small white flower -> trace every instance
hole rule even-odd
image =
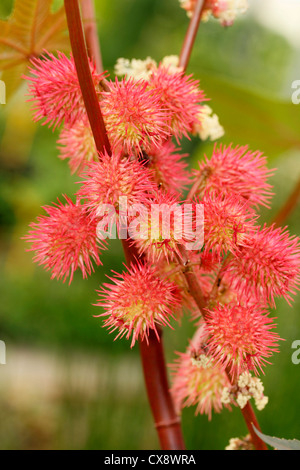
[[[231,438],[229,442],[229,445],[224,449],[227,451],[232,451],[237,450],[239,449],[240,439],[236,438]]]
[[[251,375],[247,372],[245,372],[241,374],[238,381],[238,386],[241,388],[243,388],[249,385],[251,379]]]
[[[259,411],[263,410],[268,403],[269,399],[268,397],[264,396],[259,399],[256,399],[255,402],[256,407]]]
[[[195,0],[179,0],[180,6],[187,11],[187,15],[190,19],[193,15],[194,10],[196,2]]]
[[[238,406],[242,409],[246,406],[247,402],[251,399],[251,395],[250,395],[246,393],[239,392],[236,399]]]
[[[194,134],[198,134],[201,140],[207,140],[209,137],[212,142],[220,138],[225,134],[224,129],[220,124],[218,116],[215,114],[213,114],[213,111],[209,106],[205,105],[201,109],[200,115],[199,116],[200,124],[194,127],[193,132]]]
[[[125,58],[119,58],[116,63],[114,71],[115,75],[120,76],[126,76],[127,79],[132,78],[136,80],[148,80],[153,72],[153,71],[157,70],[158,66],[156,61],[150,57],[147,57],[145,60],[135,59],[130,60]],[[179,57],[175,55],[171,55],[163,58],[161,62],[161,65],[169,69],[170,73],[175,73],[183,70],[179,66]]]
[[[255,377],[252,377],[250,382],[249,385],[249,391],[254,398],[254,399],[258,399],[263,396],[264,391],[264,387],[260,379]]]
[[[259,411],[263,410],[269,401],[268,397],[264,396],[264,387],[262,382],[259,378],[251,376],[248,372],[244,372],[244,373],[240,375],[238,382],[239,392],[238,392],[236,400],[239,406],[242,408],[246,405],[247,401],[253,398],[256,406]]]
[[[174,73],[184,70],[180,67],[179,66],[179,57],[176,55],[169,55],[171,56],[167,56],[162,59],[161,64],[162,65],[169,68],[170,72]]]
[[[252,442],[251,436],[248,434],[248,435],[242,438],[231,438],[229,442],[229,445],[224,449],[227,450],[231,451],[242,450],[254,450],[254,448]]]
[[[120,76],[125,76],[126,74],[127,79],[132,78],[138,80],[142,79],[144,80],[148,80],[153,70],[157,70],[157,64],[151,57],[147,57],[145,60],[133,59],[131,60],[123,58],[119,58],[115,66],[115,75]]]

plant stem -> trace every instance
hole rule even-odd
[[[189,62],[193,47],[195,42],[201,19],[203,8],[204,8],[205,0],[197,0],[194,13],[189,25],[180,55],[179,63],[179,67],[180,67],[186,70]]]
[[[172,398],[170,394],[162,342],[162,331],[159,327],[158,331],[160,338],[159,342],[154,331],[150,331],[148,341],[140,341],[139,345],[143,370],[147,393],[160,443],[162,450],[184,450],[185,446],[181,428],[180,420],[175,410]],[[134,245],[131,247],[129,240],[122,240],[123,247],[127,263],[129,265],[135,262],[139,255]]]
[[[179,419],[176,413],[171,395],[169,389],[165,361],[163,351],[162,341],[158,341],[154,332],[149,335],[148,344],[141,341],[140,348],[146,387],[159,439],[163,450],[184,450],[185,448]],[[77,72],[86,108],[89,118],[97,149],[101,153],[104,149],[111,155],[111,149],[104,123],[99,102],[91,75],[86,45],[84,35],[78,0],[65,0],[65,8],[68,22],[71,44]],[[128,264],[134,263],[139,256],[134,247],[132,247],[127,240],[123,242],[124,253]]]
[[[107,154],[111,154],[111,149],[106,130],[97,94],[95,88],[90,68],[90,64],[87,51],[83,28],[78,0],[64,0],[67,19],[72,50],[78,77],[87,113],[94,137],[97,150],[100,154],[107,150]]]
[[[271,223],[275,224],[277,226],[281,226],[284,222],[290,215],[296,207],[299,202],[300,198],[300,177],[293,191],[288,199],[279,212],[272,221]]]
[[[185,446],[184,441],[182,436],[180,419],[175,411],[173,403],[170,397],[169,388],[165,365],[165,361],[162,342],[162,337],[159,342],[153,330],[151,329],[148,340],[148,345],[145,340],[140,342],[140,348],[141,356],[149,402],[154,416],[156,417],[155,424],[160,442],[161,448],[165,450],[184,450]]]
[[[104,71],[101,51],[99,39],[98,35],[97,24],[95,16],[95,9],[94,0],[81,0],[81,9],[83,18],[83,22],[85,33],[86,42],[89,56],[94,62],[98,73],[102,73]]]
[[[256,450],[268,450],[267,446],[262,440],[255,432],[252,425],[254,425],[260,432],[261,430],[254,412],[252,407],[249,401],[246,405],[241,411],[245,421],[248,429],[251,436],[252,442]]]

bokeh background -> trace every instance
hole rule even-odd
[[[32,123],[30,107],[26,101],[26,85],[0,109],[0,339],[7,343],[7,365],[0,365],[0,449],[156,449],[158,443],[146,397],[137,346],[130,350],[127,340],[115,341],[92,315],[99,313],[93,305],[96,299],[95,291],[112,269],[120,270],[124,261],[119,242],[111,242],[110,251],[103,256],[104,267],[84,282],[78,274],[71,286],[50,280],[49,275],[34,264],[21,237],[25,235],[28,225],[41,211],[40,207],[55,200],[63,194],[73,195],[76,190],[76,177],[71,177],[67,163],[57,159],[57,134],[44,127]],[[278,169],[272,180],[275,194],[271,211],[262,211],[261,222],[269,222],[285,201],[300,176],[300,107],[291,103],[291,82],[300,78],[300,35],[297,20],[300,14],[300,0],[249,0],[251,10],[231,28],[224,29],[215,20],[201,26],[189,69],[199,80],[226,131],[224,143],[245,144],[268,155],[269,166]],[[179,53],[188,23],[185,12],[179,8],[177,0],[95,0],[105,68],[111,72],[118,57],[145,58],[150,55],[158,61],[166,55]],[[300,295],[291,309],[284,301],[279,301],[273,315],[277,317],[279,335],[286,340],[270,366],[266,367],[265,391],[271,402],[258,416],[264,433],[280,437],[300,439],[300,367],[291,363],[292,342],[300,338]],[[183,429],[188,449],[223,449],[231,437],[244,436],[247,432],[239,410],[225,411],[208,422],[207,417],[194,417],[194,409],[186,409],[182,415]],[[164,338],[167,362],[174,361],[174,351],[184,351],[193,332],[193,324],[186,317],[174,331],[166,331]],[[204,154],[211,154],[213,144],[195,140],[183,142],[183,150],[190,153],[190,166],[195,167]],[[286,222],[292,234],[299,234],[300,213],[299,206]],[[6,19],[12,10],[13,0],[0,0],[1,19]]]

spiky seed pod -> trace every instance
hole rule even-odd
[[[160,65],[158,69],[153,72],[149,80],[149,86],[153,89],[159,92],[160,98],[161,106],[170,117],[170,122],[168,122],[168,131],[171,126],[172,133],[178,141],[184,136],[189,137],[189,133],[191,133],[195,125],[199,124],[200,120],[199,114],[202,103],[209,100],[205,96],[203,91],[199,89],[199,81],[195,80],[190,76],[185,75],[182,71],[178,71],[171,73],[167,67]]]
[[[267,158],[259,151],[253,152],[246,146],[241,147],[237,146],[233,148],[232,145],[226,146],[221,145],[219,146],[215,145],[211,158],[206,157],[199,164],[199,170],[193,170],[195,184],[199,184],[197,194],[202,197],[205,192],[229,193],[237,195],[249,202],[249,204],[255,207],[262,205],[268,207],[273,193],[271,192],[272,186],[267,183],[268,178],[273,175],[274,171],[267,168]]]
[[[104,326],[113,332],[118,331],[116,339],[124,337],[131,340],[131,346],[132,348],[137,340],[148,340],[150,330],[154,330],[159,340],[157,328],[167,326],[171,327],[170,320],[176,316],[176,310],[180,307],[181,302],[178,290],[173,283],[160,278],[156,269],[141,263],[137,263],[121,274],[115,273],[114,277],[110,279],[114,284],[104,284],[98,292],[100,299],[96,305],[104,308],[104,312],[97,317],[105,317]]]
[[[207,352],[223,369],[228,371],[232,377],[237,377],[246,371],[252,371],[256,374],[263,370],[264,366],[269,363],[267,359],[271,357],[274,352],[278,352],[278,342],[280,339],[277,333],[272,331],[276,326],[273,321],[273,319],[268,316],[268,312],[259,305],[243,305],[231,303],[226,305],[217,304],[212,310],[207,310],[206,322],[204,329],[204,334],[208,336],[207,345]]]
[[[30,101],[34,101],[34,120],[39,121],[43,120],[43,125],[53,126],[54,129],[64,123],[69,126],[72,125],[86,113],[79,82],[73,57],[69,58],[65,56],[62,52],[59,52],[57,57],[46,51],[44,55],[40,58],[35,58],[31,59],[30,76],[25,77],[29,83],[29,91]],[[94,84],[97,90],[100,81],[106,75],[97,73],[95,65],[90,62],[90,66]]]
[[[204,332],[204,325],[202,321],[200,326],[196,331],[185,353],[179,353],[177,359],[170,366],[172,373],[172,385],[171,390],[178,413],[180,413],[183,408],[192,406],[196,407],[195,414],[207,414],[210,421],[212,414],[212,410],[218,413],[223,409],[223,404],[221,400],[224,388],[229,387],[230,383],[228,376],[220,366],[205,352],[207,337]],[[226,405],[229,409],[231,407]]]
[[[159,91],[153,89],[149,89],[148,82],[142,80],[136,81],[131,78],[128,80],[124,79],[120,81],[116,78],[115,82],[110,82],[109,85],[110,90],[101,94],[101,108],[104,116],[106,127],[111,144],[114,150],[130,154],[135,153],[136,155],[140,154],[143,150],[147,152],[153,145],[160,145],[164,139],[170,136],[169,117],[168,113],[162,108],[160,99],[161,95]]]
[[[286,228],[277,228],[273,225],[269,227],[265,224],[262,228],[258,227],[253,235],[248,241],[248,246],[243,248],[240,252],[238,256],[233,258],[227,267],[227,278],[235,289],[247,298],[256,298],[258,302],[268,303],[272,306],[275,306],[275,298],[283,296],[290,305],[293,295],[299,290],[300,278],[300,245],[298,237],[291,236]]]
[[[96,216],[99,208],[105,204],[109,204],[113,206],[118,213],[119,210],[120,198],[125,196],[128,207],[137,204],[145,204],[149,202],[150,196],[156,189],[156,185],[149,169],[144,165],[138,161],[123,157],[117,153],[113,153],[111,156],[106,153],[100,155],[100,161],[89,163],[87,168],[81,175],[83,179],[81,188],[78,192],[78,196],[85,201],[86,207]]]
[[[100,250],[105,248],[105,243],[97,241],[96,227],[96,223],[78,200],[74,204],[69,198],[65,196],[66,204],[62,204],[60,201],[52,206],[46,206],[43,208],[48,214],[38,217],[37,222],[30,225],[31,229],[25,238],[27,242],[31,243],[31,247],[28,251],[35,251],[34,261],[44,266],[47,271],[51,271],[52,275],[52,279],[56,278],[65,282],[68,277],[71,284],[74,274],[77,269],[81,269],[84,279],[93,272],[93,260],[97,266],[102,264],[99,256]]]
[[[204,230],[205,252],[212,250],[213,254],[221,259],[221,257],[229,252],[234,253],[238,253],[243,246],[247,246],[255,230],[255,222],[257,217],[249,207],[247,203],[234,194],[225,193],[223,194],[217,194],[207,193],[201,202],[204,206]]]
[[[140,213],[138,220],[139,226],[139,230],[131,235],[141,254],[145,254],[147,258],[150,262],[156,262],[163,258],[171,262],[177,257],[181,257],[179,246],[188,243],[195,244],[199,243],[203,229],[203,224],[195,225],[195,214],[194,205],[190,204],[189,205],[181,204],[178,198],[175,194],[167,193],[163,191],[157,191],[150,202],[147,210]]]
[[[168,140],[160,146],[152,146],[147,153],[147,163],[149,168],[153,170],[154,177],[159,187],[166,191],[177,193],[182,193],[190,182],[189,172],[187,171],[188,165],[183,159],[188,156],[185,154],[180,154],[179,151],[171,140]]]
[[[82,117],[84,118],[78,120],[71,126],[65,126],[62,130],[58,142],[60,153],[59,157],[63,160],[67,159],[71,170],[72,174],[78,173],[80,175],[89,163],[93,161],[97,161],[99,158],[96,148],[94,139],[87,116]]]
[[[229,384],[229,380],[223,370],[218,365],[212,365],[204,367],[194,361],[189,353],[182,353],[172,366],[173,370],[173,381],[171,390],[177,410],[180,412],[182,408],[196,406],[195,414],[207,414],[210,421],[212,416],[212,410],[217,413],[221,412],[223,406],[221,402],[222,390]]]

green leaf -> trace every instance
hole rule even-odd
[[[266,435],[257,430],[254,425],[252,425],[257,435],[267,444],[273,447],[277,450],[300,450],[300,441],[295,439],[293,440],[289,440],[268,436]]]
[[[222,79],[210,75],[200,74],[201,86],[211,100],[209,104],[220,118],[220,122],[223,126],[225,130],[225,135],[221,142],[228,143],[233,143],[237,145],[243,145],[248,144],[252,150],[259,150],[265,153],[271,160],[281,154],[292,149],[300,149],[300,106],[293,105],[292,102],[281,101],[260,95],[241,88]]]
[[[2,71],[1,79],[5,81],[7,85],[7,93],[8,97],[17,89],[20,84],[30,58],[41,55],[45,49],[52,51],[60,50],[62,51],[69,50],[69,42],[67,33],[67,25],[65,12],[63,7],[53,13],[51,9],[53,0],[15,0],[13,12],[7,21],[0,21],[0,72]]]

